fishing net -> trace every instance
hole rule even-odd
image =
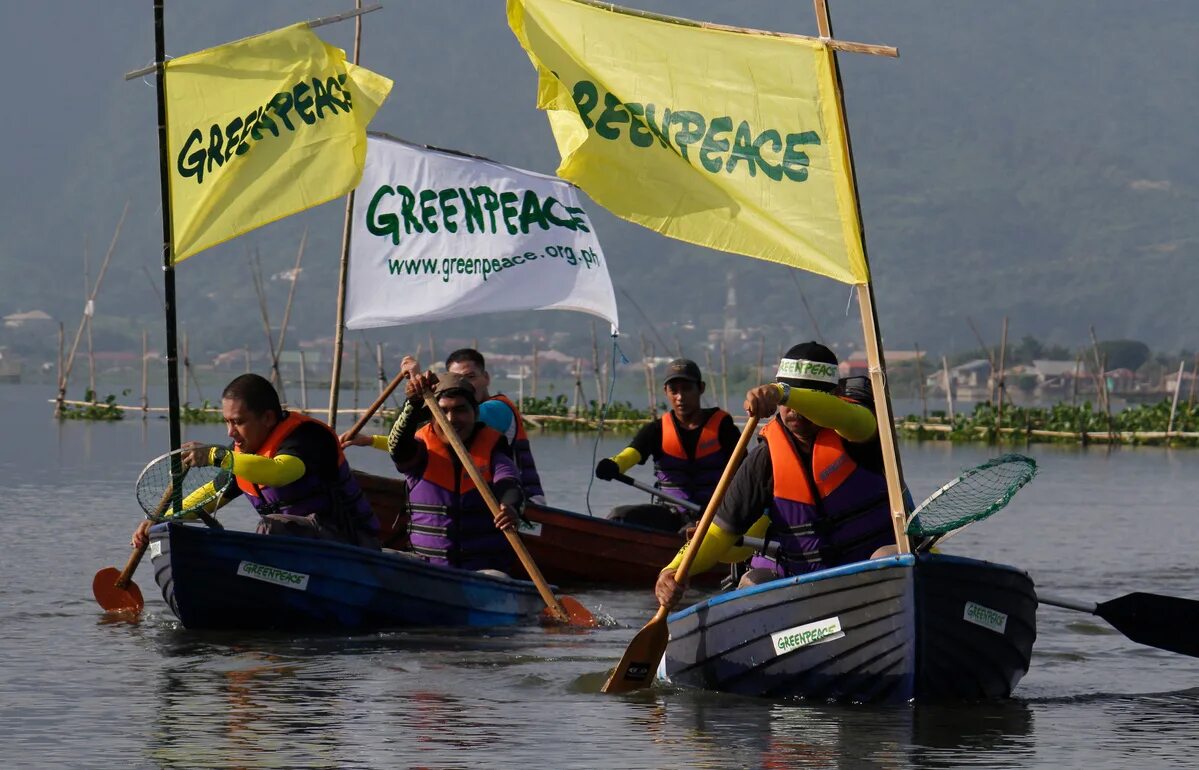
[[[150,519],[155,521],[188,516],[201,513],[203,507],[225,494],[234,478],[232,472],[213,466],[192,466],[186,462],[186,456],[194,449],[179,449],[161,456],[150,462],[141,473],[136,484],[136,495],[140,505]],[[176,490],[181,493],[177,496],[186,502],[183,510],[176,512],[171,509]],[[212,447],[203,446],[197,448],[205,452]]]
[[[1017,491],[1035,476],[1038,467],[1033,459],[1019,454],[1005,454],[967,471],[932,494],[911,514],[906,530],[907,534],[915,536],[929,536],[940,535],[988,517],[1006,506]]]

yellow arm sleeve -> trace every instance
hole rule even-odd
[[[713,567],[735,543],[740,536],[723,530],[714,522],[709,527],[699,547],[698,552],[689,572],[693,574],[699,574],[705,572]],[[686,545],[679,550],[672,562],[661,571],[676,570],[680,564],[686,549]]]
[[[786,405],[821,427],[832,429],[847,440],[856,443],[864,442],[873,437],[877,429],[877,422],[872,412],[866,407],[848,402],[830,393],[809,389],[792,387]]]
[[[747,545],[733,546],[718,560],[724,563],[735,564],[750,558],[754,553],[754,549]],[[763,515],[759,520],[755,522],[745,534],[746,538],[764,539],[770,521],[769,516]]]
[[[199,501],[214,495],[216,491],[213,482],[207,482],[183,499],[183,507],[185,511],[190,511],[198,505]],[[208,513],[212,513],[228,502],[230,498],[224,496],[211,500],[202,507]],[[173,509],[168,508],[164,515],[164,519],[185,520],[194,520],[199,517],[194,511],[185,515],[177,516],[173,513]]]
[[[388,435],[384,434],[379,434],[372,437],[372,448],[384,451],[389,451],[388,440]]]
[[[235,454],[232,469],[236,476],[257,485],[272,487],[279,487],[300,479],[307,469],[300,458],[290,455],[279,455],[269,458],[251,454]]]
[[[630,446],[626,448],[616,455],[610,458],[618,465],[621,473],[625,473],[642,460],[641,454],[634,448]]]

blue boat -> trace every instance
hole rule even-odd
[[[149,549],[156,580],[168,605],[184,627],[191,629],[272,629],[359,630],[408,627],[467,627],[502,626],[535,622],[545,606],[533,583],[436,565],[395,552],[370,550],[339,543],[168,523],[151,528]]]
[[[658,676],[674,684],[754,696],[879,703],[918,701],[973,701],[1008,697],[1027,671],[1036,634],[1037,600],[1032,580],[1021,570],[984,561],[938,554],[906,555],[860,562],[721,594],[668,616],[670,639]]]

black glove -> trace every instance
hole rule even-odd
[[[621,472],[618,464],[612,458],[604,458],[598,462],[595,471],[595,475],[598,479],[607,481],[615,479]]]

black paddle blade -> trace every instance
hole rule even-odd
[[[1199,657],[1199,601],[1141,592],[1136,592],[1099,604],[1094,613],[1105,620],[1131,640],[1142,644],[1185,655]]]

